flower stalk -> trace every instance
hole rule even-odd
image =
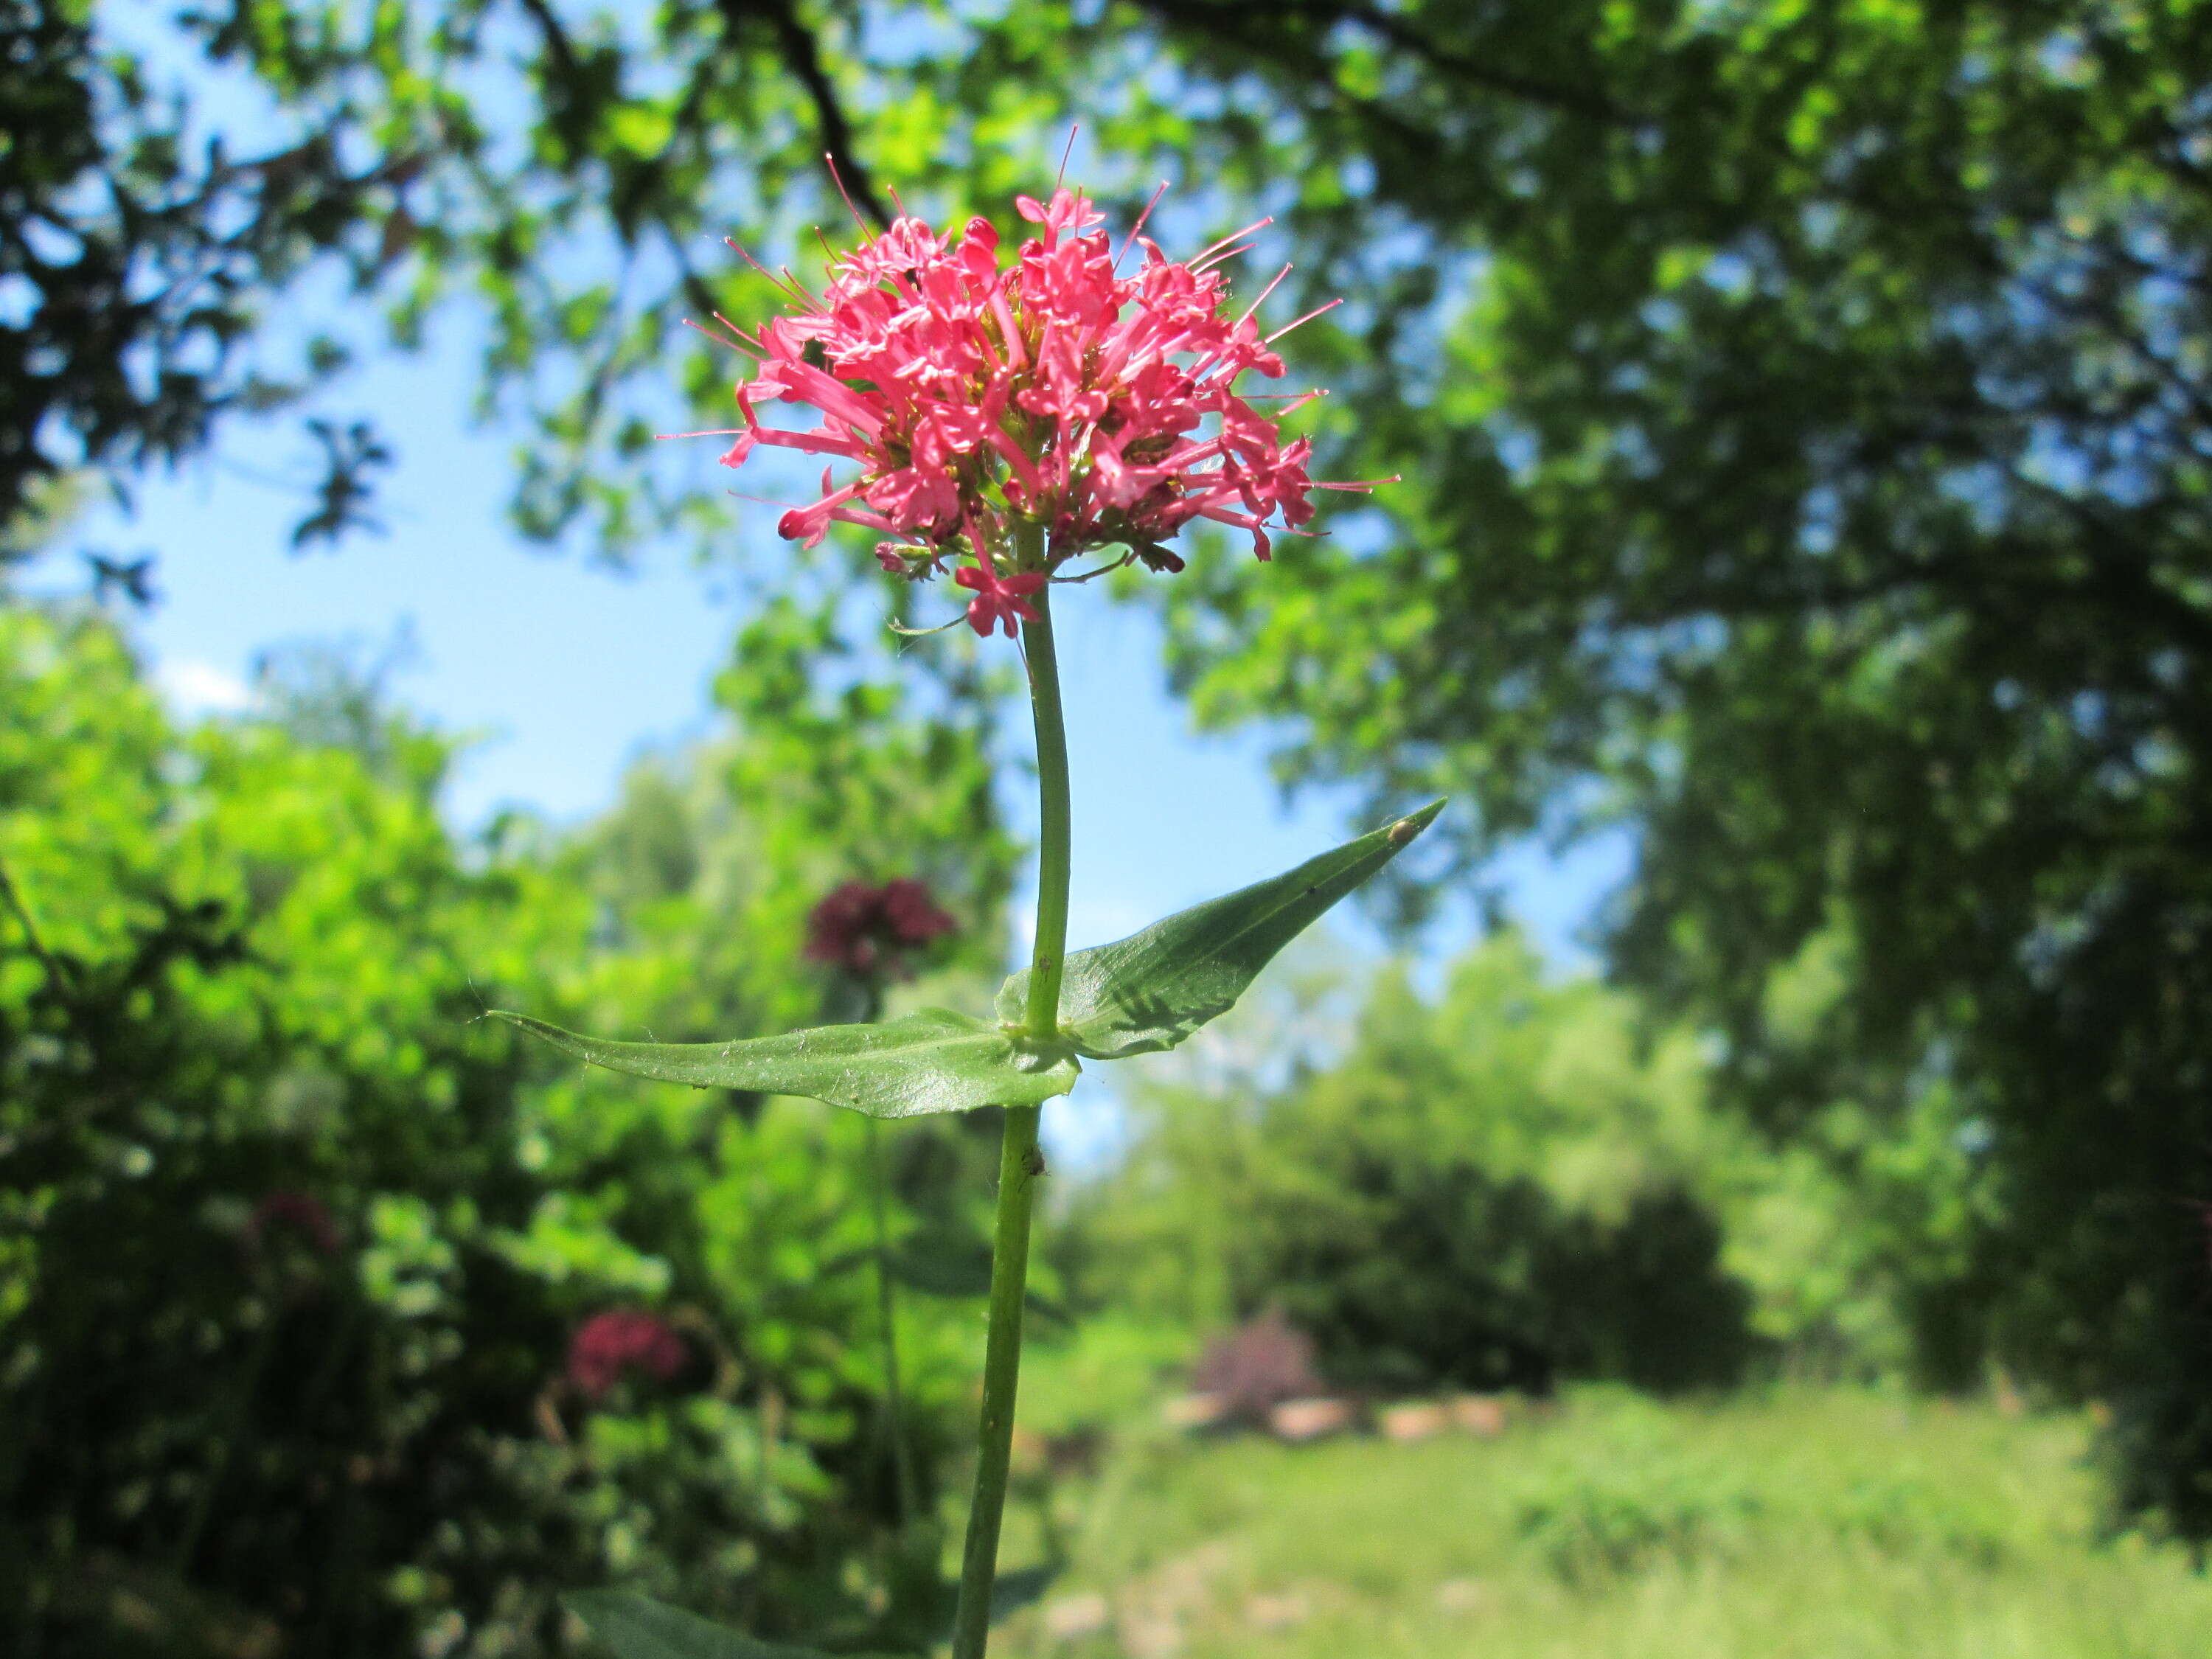
[[[873,1235],[878,1314],[885,1374],[885,1406],[894,1474],[897,1525],[904,1528],[917,1514],[917,1489],[905,1427],[885,1196],[887,1183],[879,1141],[879,1125],[874,1118],[864,1119],[866,1152]]]
[[[1263,334],[1255,316],[1289,266],[1232,317],[1223,262],[1252,247],[1250,225],[1183,262],[1139,234],[1150,207],[1116,250],[1085,192],[1056,186],[1049,202],[1015,198],[1031,234],[1002,255],[999,229],[983,216],[940,233],[908,214],[830,261],[821,290],[753,262],[784,296],[785,310],[750,332],[716,313],[724,342],[751,361],[734,392],[740,421],[722,464],[739,468],[763,445],[853,465],[842,483],[825,468],[817,499],[781,514],[777,533],[811,549],[839,522],[873,530],[881,568],[913,582],[948,573],[972,630],[1022,642],[1035,723],[1042,832],[1032,960],[1019,1006],[1002,1003],[996,1030],[941,1011],[922,1023],[968,1045],[958,1066],[939,1054],[927,1079],[881,1042],[878,1076],[842,1065],[826,1078],[769,1043],[723,1044],[708,1056],[602,1043],[525,1024],[580,1057],[679,1081],[710,1070],[793,1082],[823,1098],[884,1115],[1002,1103],[1005,1111],[977,1462],[955,1618],[951,1659],[983,1659],[1009,1471],[1035,1186],[1042,1172],[1037,1103],[1073,1083],[1077,1054],[1110,1058],[1181,1039],[1084,1048],[1060,1029],[1070,877],[1069,768],[1050,608],[1051,590],[1133,565],[1171,574],[1186,567],[1164,544],[1202,520],[1249,534],[1257,558],[1270,560],[1275,536],[1312,536],[1315,490],[1368,491],[1376,481],[1318,482],[1309,474],[1311,440],[1284,436],[1281,418],[1322,394],[1239,393],[1240,378],[1285,373],[1274,343],[1320,311]],[[849,884],[820,908],[810,955],[870,973],[878,938],[905,939],[912,908]],[[1269,925],[1334,902],[1313,881],[1297,892],[1261,894]],[[1174,999],[1198,969],[1178,941],[1146,969]],[[797,428],[762,417],[777,405],[813,410],[815,424]],[[1188,1017],[1194,1026],[1226,1006],[1212,981]],[[874,1051],[847,1042],[838,1050],[867,1061]],[[975,1076],[978,1042],[994,1070]]]
[[[883,1018],[885,978],[912,976],[911,954],[954,930],[955,920],[935,904],[923,882],[902,877],[876,886],[860,880],[844,882],[817,903],[808,916],[806,957],[830,964],[834,970],[823,1004],[823,1021],[874,1024]],[[865,1149],[872,1231],[877,1297],[884,1371],[885,1410],[882,1423],[893,1466],[896,1527],[903,1529],[917,1517],[919,1490],[906,1431],[886,1196],[888,1185],[877,1119],[865,1120]]]
[[[1010,1466],[1035,1183],[1045,1169],[1037,1140],[1041,1107],[1006,1109],[996,1216],[978,1456],[954,1626],[952,1659],[983,1659],[990,1626],[992,1593]],[[1030,1037],[1045,1040],[1056,1035],[1068,907],[1071,839],[1068,762],[1048,590],[1039,590],[1022,633],[1031,694],[1040,789],[1041,843],[1036,915],[1025,1024]],[[1023,563],[1042,562],[1042,526],[1019,526],[1016,542]]]

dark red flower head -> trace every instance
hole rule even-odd
[[[955,920],[934,903],[925,884],[905,877],[877,886],[857,881],[843,883],[819,902],[810,914],[805,957],[862,975],[907,972],[906,954],[952,932]]]
[[[595,1403],[605,1398],[628,1374],[641,1372],[665,1382],[672,1379],[683,1367],[688,1356],[684,1340],[673,1328],[656,1316],[638,1310],[616,1309],[595,1314],[577,1329],[571,1341],[568,1365],[569,1379],[586,1398]]]

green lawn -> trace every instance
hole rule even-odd
[[[2212,1583],[2179,1550],[2131,1535],[2099,1541],[2096,1479],[2083,1460],[2090,1430],[2081,1416],[2024,1417],[1866,1391],[1792,1389],[1717,1404],[1662,1406],[1611,1390],[1577,1392],[1550,1414],[1523,1414],[1494,1442],[1455,1434],[1407,1445],[1364,1437],[1293,1449],[1253,1437],[1201,1443],[1145,1426],[1116,1436],[1094,1478],[1062,1480],[1054,1497],[1070,1559],[1042,1601],[1010,1618],[993,1648],[1006,1659],[1209,1659],[1231,1654],[1281,1659],[2058,1659],[2212,1655]],[[1007,1566],[1036,1562],[1042,1535],[1034,1509],[1009,1519]],[[1055,1389],[1047,1362],[1038,1409],[1048,1427]]]

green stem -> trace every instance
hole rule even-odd
[[[1011,1459],[1034,1185],[1044,1165],[1038,1147],[1039,1107],[1006,1108],[996,1218],[979,1449],[953,1634],[951,1659],[983,1659],[989,1632],[992,1592]],[[1042,835],[1036,928],[1027,1014],[1029,1032],[1040,1039],[1054,1036],[1065,948],[1069,885],[1070,830],[1068,763],[1047,587],[1034,597],[1036,618],[1023,630],[1035,722],[1040,789]],[[1041,568],[1042,530],[1026,532],[1022,568]]]
[[[1024,625],[1023,636],[1031,689],[1040,793],[1041,847],[1036,929],[1026,1013],[1030,1036],[1050,1040],[1058,1034],[1057,1010],[1063,971],[1069,894],[1071,832],[1068,761],[1048,586],[1033,596],[1037,619]]]
[[[179,1578],[189,1579],[193,1559],[211,1517],[216,1498],[227,1482],[253,1404],[271,1358],[281,1311],[272,1300],[252,1346],[239,1385],[232,1393],[208,1474],[195,1495],[188,1517],[180,1532],[174,1556],[174,1571]]]
[[[983,1659],[991,1618],[992,1592],[1009,1474],[1031,1212],[1031,1189],[1037,1170],[1038,1106],[1006,1108],[977,1466],[965,1544],[953,1636],[952,1659]]]
[[[885,1181],[876,1119],[867,1116],[864,1121],[874,1236],[878,1307],[885,1370],[885,1396],[894,1469],[897,1524],[902,1528],[915,1515],[915,1484],[903,1426],[902,1399],[885,1205]]]

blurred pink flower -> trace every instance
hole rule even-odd
[[[683,1340],[672,1328],[653,1315],[637,1310],[617,1309],[602,1311],[584,1322],[571,1340],[567,1368],[570,1380],[589,1401],[597,1403],[612,1391],[628,1373],[641,1371],[665,1382],[673,1378],[684,1365],[688,1355]]]
[[[1320,1395],[1323,1385],[1314,1367],[1315,1348],[1310,1338],[1291,1325],[1279,1308],[1273,1308],[1211,1341],[1193,1369],[1191,1381],[1195,1391],[1217,1397],[1230,1416],[1258,1421],[1284,1401]]]
[[[856,881],[844,883],[827,895],[810,911],[805,957],[865,975],[884,971],[905,972],[905,953],[952,932],[955,920],[934,903],[924,883],[903,877],[877,886]]]
[[[762,443],[856,462],[858,476],[838,486],[825,470],[819,499],[783,514],[778,533],[812,547],[835,520],[866,525],[892,538],[876,549],[884,568],[918,579],[935,574],[945,556],[969,558],[954,579],[974,593],[966,617],[980,635],[1034,615],[1026,600],[1071,557],[1114,546],[1156,569],[1182,568],[1158,544],[1200,518],[1247,530],[1260,559],[1271,556],[1271,533],[1305,533],[1313,489],[1370,489],[1371,483],[1316,483],[1308,476],[1309,441],[1283,442],[1278,426],[1233,389],[1247,370],[1279,378],[1284,365],[1253,319],[1281,276],[1233,318],[1219,263],[1248,248],[1241,231],[1187,262],[1170,261],[1135,226],[1117,254],[1091,200],[1063,188],[1048,204],[1017,198],[1020,216],[1041,228],[1002,268],[996,229],[981,216],[941,236],[909,216],[833,261],[819,297],[787,272],[777,277],[793,309],[736,340],[758,367],[735,391],[743,422],[722,462],[737,467]],[[763,426],[757,406],[770,400],[811,406],[820,419],[803,432]],[[1023,523],[1048,532],[1041,564],[1018,552],[1012,531]],[[1141,267],[1126,277],[1118,270],[1133,244],[1144,251]],[[1320,392],[1290,399],[1285,415]]]

